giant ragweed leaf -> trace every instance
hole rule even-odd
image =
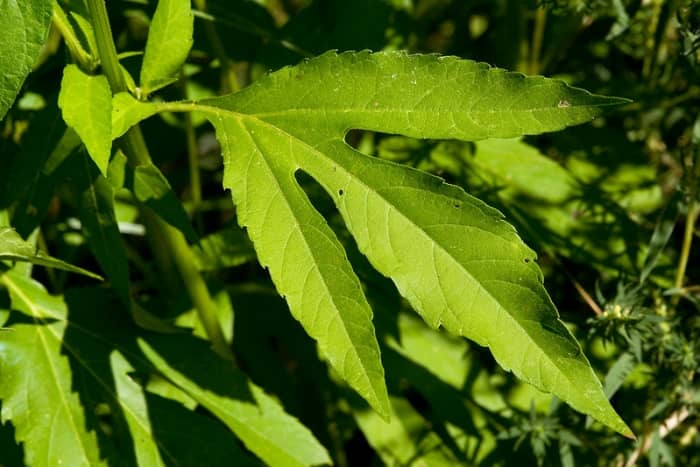
[[[183,334],[163,336],[142,332],[120,314],[120,303],[104,288],[69,289],[64,296],[52,296],[39,284],[11,270],[0,276],[0,283],[9,293],[15,312],[0,335],[0,393],[3,421],[9,421],[15,426],[17,439],[23,443],[28,465],[53,467],[60,465],[176,466],[253,465],[253,459],[240,447],[231,430],[256,454],[273,465],[314,465],[330,463],[327,451],[299,421],[285,412],[280,404],[211,351],[205,342]],[[147,390],[144,383],[159,370],[174,380],[216,415],[223,423],[188,409],[161,391],[162,398]],[[152,365],[152,355],[140,352],[138,341],[149,349],[156,348],[163,355]],[[177,361],[172,363],[164,358],[174,356]]]
[[[0,343],[0,398],[2,402],[2,421],[11,421],[15,427],[17,439],[24,444],[27,465],[51,467],[58,465],[90,466],[104,465],[100,458],[97,441],[95,434],[87,430],[84,409],[71,387],[72,374],[67,358],[61,354],[62,339],[66,328],[66,306],[59,298],[48,296],[37,283],[13,273],[4,273],[0,280],[9,292],[14,307],[30,317],[33,322],[14,325],[10,331],[3,333]]]
[[[120,95],[115,100],[113,136],[126,129],[129,125],[159,110],[196,110],[208,114],[222,144],[225,166],[224,185],[231,189],[241,224],[247,228],[262,264],[268,267],[279,292],[286,298],[291,310],[342,376],[379,411],[386,412],[387,400],[371,312],[356,277],[339,242],[296,182],[295,173],[302,170],[319,182],[332,197],[356,243],[376,269],[393,280],[402,294],[431,326],[440,326],[489,347],[500,364],[533,385],[552,393],[625,435],[632,434],[610,405],[581,348],[562,322],[544,287],[534,255],[500,213],[460,189],[426,173],[358,153],[343,141],[348,129],[372,130],[423,138],[455,138],[470,141],[493,137],[501,138],[551,131],[591,120],[603,110],[624,100],[593,95],[555,80],[512,73],[452,57],[361,52],[341,54],[329,53],[298,66],[277,71],[236,94],[194,103],[144,104]]]

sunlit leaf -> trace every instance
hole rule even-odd
[[[86,147],[91,157],[103,175],[106,175],[111,151],[111,115],[108,111],[111,107],[111,91],[106,77],[100,75],[96,76],[85,75],[76,65],[68,65],[64,70],[59,99],[59,105],[66,123],[78,133]]]
[[[11,331],[0,334],[0,393],[3,421],[11,420],[16,430],[17,440],[24,444],[27,461],[30,465],[52,467],[58,465],[88,466],[105,465],[101,460],[95,433],[87,429],[85,409],[72,389],[72,372],[66,357],[61,351],[63,335],[66,329],[66,307],[60,298],[48,296],[38,283],[11,273],[4,273],[0,279],[11,295],[13,307],[30,317],[31,322],[13,325]]]
[[[3,2],[1,6],[0,23],[0,67],[3,71],[0,75],[0,119],[3,118],[14,101],[24,81],[38,57],[42,46],[46,38],[51,20],[52,6],[52,0],[24,0]]]
[[[139,345],[146,355],[161,373],[228,426],[248,448],[268,464],[274,466],[289,466],[316,465],[330,463],[329,455],[308,430],[294,418],[287,414],[277,402],[252,383],[241,373],[231,367],[230,362],[221,360],[208,350],[209,346],[202,341],[189,340],[187,347],[175,340],[167,341],[152,339],[150,341],[140,340]]]
[[[140,76],[140,84],[141,92],[146,95],[177,80],[179,70],[185,61],[193,42],[192,38],[194,18],[190,8],[191,0],[159,0],[151,23]]]
[[[331,196],[359,248],[377,270],[393,280],[401,293],[432,327],[440,326],[490,348],[499,364],[539,388],[552,393],[625,435],[632,434],[610,405],[580,346],[562,322],[545,289],[534,255],[500,213],[460,189],[424,172],[357,153],[343,141],[348,129],[372,130],[423,138],[452,138],[470,141],[552,131],[591,120],[609,107],[626,102],[622,99],[597,96],[555,80],[512,73],[452,57],[362,52],[324,55],[299,66],[281,69],[236,94],[194,103],[135,104],[124,97],[114,107],[124,127],[157,110],[196,110],[208,115],[221,142],[225,164],[224,185],[231,189],[241,225],[246,227],[262,265],[268,268],[279,292],[286,298],[292,312],[338,372],[380,413],[386,413],[388,405],[379,351],[371,321],[372,313],[344,251],[325,219],[315,210],[294,175],[301,170],[316,180]]]
[[[85,275],[99,280],[103,279],[100,276],[84,269],[70,264],[45,254],[37,250],[35,246],[30,242],[23,240],[19,234],[13,229],[9,227],[0,227],[0,260],[21,261],[28,262],[47,267],[60,269]]]

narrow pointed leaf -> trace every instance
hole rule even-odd
[[[111,118],[112,96],[108,81],[104,76],[90,76],[85,74],[75,65],[68,65],[64,70],[59,99],[59,105],[66,123],[77,132],[85,145],[90,155],[102,174],[106,176],[111,150]]]
[[[200,111],[209,115],[222,145],[225,166],[224,185],[231,188],[241,224],[247,228],[261,262],[269,268],[278,291],[286,297],[291,310],[348,382],[375,407],[381,373],[375,371],[378,354],[370,316],[356,278],[329,227],[309,203],[294,177],[297,170],[305,171],[329,192],[359,247],[378,271],[392,279],[400,291],[430,326],[440,326],[489,347],[500,365],[542,390],[552,392],[576,408],[629,437],[630,430],[610,406],[599,381],[576,340],[565,327],[544,288],[535,256],[499,212],[439,178],[413,169],[360,154],[345,144],[344,137],[349,129],[372,130],[424,138],[453,138],[471,141],[487,138],[502,138],[552,131],[588,121],[612,106],[628,102],[624,99],[596,96],[556,80],[522,75],[451,57],[362,52],[341,54],[329,53],[296,67],[285,68],[262,79],[238,93],[197,103],[161,104],[161,109]],[[130,105],[128,116],[147,115],[146,108]],[[327,323],[335,323],[345,334],[331,331]]]
[[[142,387],[129,377],[128,373],[135,370],[124,357],[125,356],[114,350],[110,355],[110,361],[114,379],[116,393],[122,406],[127,409],[123,411],[134,440],[134,449],[137,465],[141,466],[158,467],[165,466],[158,447],[157,439],[154,435],[152,426],[148,416],[148,409],[146,397]]]
[[[229,362],[220,359],[210,352],[204,341],[189,340],[187,346],[183,346],[181,341],[151,339],[147,341],[139,339],[139,344],[145,355],[166,378],[179,387],[228,426],[249,449],[269,465],[276,466],[298,466],[327,464],[331,462],[327,452],[304,426],[285,412],[279,404],[261,389],[248,381],[244,375],[232,367]]]
[[[194,19],[191,9],[191,0],[159,0],[150,27],[140,77],[140,86],[143,94],[146,95],[177,80],[178,71],[185,61],[193,42],[193,31]]]
[[[66,329],[66,307],[60,299],[48,296],[37,283],[12,273],[6,273],[0,279],[10,293],[13,307],[31,318],[33,323],[12,325],[11,331],[0,333],[0,395],[3,421],[11,420],[16,430],[17,440],[24,444],[28,465],[52,467],[57,465],[88,466],[104,465],[100,458],[96,436],[86,428],[84,409],[71,387],[72,373],[68,361],[61,351],[63,335]]]
[[[119,179],[123,186],[131,191],[139,202],[144,203],[169,224],[177,229],[191,242],[198,242],[198,237],[182,204],[172,189],[168,180],[156,165],[152,164],[140,165],[134,168],[127,164],[125,156],[118,151],[110,167],[114,179]]]
[[[2,47],[0,51],[0,81],[0,120],[3,118],[15,99],[23,83],[39,56],[41,48],[46,39],[51,21],[52,1],[48,0],[25,0],[3,2],[0,18],[0,43]]]
[[[30,242],[23,240],[19,234],[13,229],[9,227],[0,227],[0,260],[21,261],[28,262],[47,267],[65,270],[71,272],[82,274],[95,279],[102,280],[100,276],[84,269],[70,264],[58,259],[47,255],[37,250]]]
[[[92,167],[87,157],[77,157],[74,173],[78,181],[75,185],[79,192],[79,214],[86,240],[97,260],[123,304],[128,307],[131,301],[129,290],[129,268],[126,253],[119,230],[114,210],[114,189],[110,183]]]

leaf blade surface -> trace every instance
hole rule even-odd
[[[0,51],[0,67],[3,71],[0,75],[0,119],[3,118],[13,103],[23,83],[39,55],[42,46],[48,33],[52,11],[52,2],[48,0],[3,1],[2,7],[3,13],[0,17],[0,43],[4,45]]]
[[[225,165],[224,185],[231,188],[241,224],[247,227],[263,264],[269,267],[277,289],[287,297],[293,313],[309,333],[315,324],[304,317],[303,290],[293,286],[285,260],[274,258],[288,246],[288,237],[277,237],[278,232],[300,224],[296,215],[309,210],[292,176],[301,169],[321,184],[332,198],[362,252],[376,269],[393,280],[401,293],[431,327],[443,326],[453,332],[490,347],[498,362],[519,377],[560,397],[575,408],[596,418],[617,431],[631,437],[631,432],[606,399],[599,381],[579,345],[561,320],[543,285],[543,278],[534,254],[523,242],[501,213],[440,178],[401,165],[358,154],[343,141],[349,128],[401,134],[421,138],[452,138],[471,141],[553,131],[591,120],[609,107],[625,103],[624,99],[597,96],[559,81],[507,72],[453,57],[417,56],[402,53],[329,53],[295,67],[283,68],[238,93],[193,104],[173,103],[171,110],[192,110],[208,113],[222,144]],[[132,115],[153,113],[158,107],[132,109]],[[319,241],[311,236],[301,237],[311,249]],[[354,380],[348,381],[370,402]],[[316,264],[323,263],[326,252],[316,257]],[[348,262],[342,255],[336,255],[339,264]],[[297,265],[315,262],[297,258]],[[301,290],[300,300],[288,299]],[[287,190],[281,198],[269,194]]]
[[[151,24],[147,41],[140,77],[140,84],[143,94],[147,95],[177,80],[177,72],[185,61],[193,42],[193,35],[194,17],[191,11],[191,0],[159,0]]]
[[[71,370],[66,357],[61,354],[61,340],[67,324],[62,320],[66,313],[65,305],[58,299],[43,294],[39,285],[28,279],[8,272],[1,277],[11,296],[13,307],[22,311],[34,320],[34,324],[21,324],[13,326],[11,331],[0,335],[0,367],[3,377],[0,386],[0,397],[3,401],[2,420],[11,420],[16,429],[17,440],[24,443],[28,463],[37,466],[71,465],[80,466],[105,465],[101,459],[95,434],[86,428],[84,409],[71,389]],[[56,321],[42,322],[43,318]]]

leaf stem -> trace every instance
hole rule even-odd
[[[214,350],[225,359],[233,360],[233,355],[224,335],[218,317],[218,307],[213,299],[201,274],[196,266],[193,254],[183,235],[177,230],[169,225],[149,209],[144,209],[144,213],[150,217],[149,223],[155,225],[165,242],[180,273],[189,296],[198,313],[199,318],[212,344]]]
[[[236,76],[233,64],[227,54],[224,45],[219,36],[213,21],[209,20],[205,20],[204,25],[206,34],[215,54],[220,61],[223,84],[225,93],[240,91],[240,85]],[[207,5],[206,0],[193,0],[197,9],[205,13],[207,12]]]
[[[68,19],[66,14],[57,1],[53,1],[53,13],[52,18],[54,26],[57,28],[63,38],[67,48],[70,52],[71,57],[75,59],[81,69],[90,72],[94,71],[97,65],[96,59],[89,53],[85,49],[82,45]]]
[[[142,206],[141,211],[145,218],[150,218],[155,229],[152,234],[162,239],[168,246],[190,297],[215,351],[225,358],[233,360],[233,355],[226,341],[218,319],[217,305],[212,298],[204,280],[196,266],[193,255],[184,237],[176,230],[147,208]],[[103,70],[110,84],[113,93],[124,92],[128,90],[119,62],[107,14],[105,0],[87,0],[88,6],[94,27],[99,56]],[[153,164],[140,128],[137,124],[129,130],[119,141],[126,156],[132,166]]]
[[[647,37],[644,45],[645,47],[645,53],[643,63],[642,76],[645,78],[649,78],[654,60],[655,56],[656,42],[656,34],[660,18],[664,0],[653,0],[651,8],[652,8],[652,15],[647,32]]]
[[[685,276],[695,230],[695,225],[700,214],[700,202],[693,200],[688,209],[686,220],[682,246],[674,283],[674,288],[678,289],[682,288]],[[679,296],[675,296],[674,301],[678,302]]]
[[[101,64],[104,72],[110,84],[113,93],[126,92],[127,88],[126,81],[122,73],[118,59],[106,8],[105,0],[87,0],[87,2],[95,35],[96,43]]]
[[[547,10],[543,7],[539,7],[536,11],[532,42],[530,49],[530,53],[529,74],[536,75],[541,73],[541,66],[540,57],[544,35],[547,15]]]
[[[197,145],[196,136],[190,111],[183,114],[185,127],[187,150],[190,180],[190,191],[192,202],[192,213],[195,218],[201,225],[201,216],[199,216],[199,208],[202,202],[202,194],[201,179],[199,167],[199,153]],[[184,98],[188,100],[188,78],[183,71],[180,81]]]

